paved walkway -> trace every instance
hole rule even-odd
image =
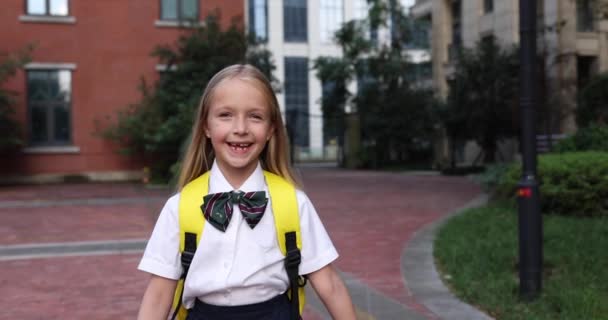
[[[0,319],[133,319],[148,277],[135,269],[159,211],[171,190],[151,189],[133,184],[61,185],[0,187],[0,295]],[[444,177],[435,175],[343,170],[322,168],[301,168],[306,192],[313,201],[341,255],[336,264],[341,271],[356,304],[359,319],[484,319],[484,315],[453,298],[438,279],[432,263],[432,240],[435,231],[445,218],[462,208],[482,202],[479,188],[466,177]],[[311,291],[305,315],[306,320],[328,319],[327,311]]]

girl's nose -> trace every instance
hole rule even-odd
[[[244,134],[248,133],[247,124],[246,119],[243,117],[236,117],[234,123],[233,129],[235,134]]]

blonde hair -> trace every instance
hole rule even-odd
[[[237,64],[226,67],[212,77],[204,91],[200,102],[191,135],[191,139],[182,161],[177,190],[181,190],[184,186],[210,169],[214,158],[213,149],[210,141],[205,134],[206,121],[213,98],[213,94],[218,85],[225,80],[237,78],[250,83],[258,88],[266,99],[270,110],[270,118],[271,124],[274,128],[274,132],[260,156],[261,165],[263,169],[278,175],[297,186],[301,185],[290,164],[289,151],[289,145],[278,102],[270,84],[265,75],[252,65],[244,64]]]

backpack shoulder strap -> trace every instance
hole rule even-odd
[[[178,210],[180,231],[179,232],[179,249],[183,273],[175,291],[172,307],[174,311],[172,319],[176,318],[181,320],[186,319],[187,314],[187,310],[181,305],[183,293],[183,288],[186,276],[187,276],[190,264],[195,253],[206,221],[200,211],[201,199],[208,193],[209,177],[209,172],[205,173],[189,183],[181,190]]]
[[[270,194],[277,238],[281,252],[286,256],[285,261],[285,266],[290,282],[290,295],[292,303],[292,314],[295,319],[300,319],[305,302],[304,282],[300,282],[299,272],[298,272],[301,259],[300,252],[302,245],[298,205],[296,195],[296,190],[294,186],[281,177],[270,172],[264,171],[264,175],[267,183]]]
[[[264,171],[264,173],[270,194],[278,241],[282,253],[286,255],[287,251],[285,240],[283,242],[286,232],[296,231],[296,243],[298,249],[302,247],[300,231],[299,214],[295,188],[294,186],[281,177],[270,172]]]

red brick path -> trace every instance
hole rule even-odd
[[[337,263],[338,268],[354,276],[362,282],[430,318],[435,318],[428,310],[414,300],[404,283],[400,270],[401,253],[414,232],[423,226],[472,200],[481,190],[468,179],[460,177],[420,176],[391,173],[318,169],[304,169],[305,190],[314,203],[341,255]],[[149,190],[136,185],[91,184],[87,185],[69,185],[4,187],[0,188],[0,245],[47,242],[147,238],[163,203],[162,199],[171,193],[167,190]],[[0,262],[0,319],[134,319],[148,276],[135,270],[141,254],[116,255],[65,257],[7,261]],[[104,205],[69,205],[27,208],[2,208],[1,204],[12,201],[79,199],[96,197],[116,199],[125,198],[141,198],[143,203]],[[307,320],[321,319],[311,308],[305,312]]]

